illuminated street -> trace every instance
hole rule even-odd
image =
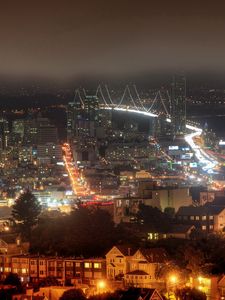
[[[64,153],[63,158],[65,165],[67,171],[71,182],[71,186],[75,195],[78,197],[81,196],[85,196],[90,194],[89,190],[86,186],[86,184],[83,178],[80,176],[79,171],[76,167],[72,157],[72,153],[70,147],[68,143],[64,143],[62,147],[62,149]]]

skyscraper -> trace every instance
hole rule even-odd
[[[174,75],[172,85],[171,107],[171,124],[172,134],[173,138],[174,138],[185,133],[186,127],[186,80],[185,76],[181,75]]]
[[[95,95],[88,95],[84,94],[83,99],[81,99],[79,92],[75,94],[80,97],[74,97],[74,101],[68,104],[67,111],[67,136],[68,142],[72,145],[74,156],[77,160],[82,161],[90,161],[91,159],[96,157],[97,149],[97,142],[96,138],[97,130],[99,126],[99,98]]]
[[[75,102],[69,102],[67,108],[67,141],[70,142],[73,138],[75,130]]]
[[[7,148],[8,144],[9,134],[9,130],[8,121],[5,119],[1,117],[0,120],[0,148],[1,150],[5,150]]]

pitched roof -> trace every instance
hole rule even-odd
[[[180,216],[193,216],[212,215],[216,215],[218,214],[225,209],[225,207],[217,206],[200,206],[196,207],[192,206],[183,206],[178,209],[177,215]]]
[[[148,249],[138,249],[148,262],[153,263],[161,263],[165,262],[168,258],[168,256],[166,252],[163,248],[152,248]]]
[[[0,234],[0,239],[4,241],[5,243],[10,244],[15,244],[16,242],[16,240],[18,236],[18,234],[2,234],[1,236]]]
[[[157,290],[152,288],[152,289],[131,288],[124,292],[124,293],[121,299],[122,300],[136,300],[140,299],[147,300],[155,299],[159,300],[163,300],[162,296],[161,296]]]
[[[126,275],[150,275],[144,271],[140,270],[136,270],[126,273]]]
[[[125,256],[132,256],[136,251],[136,249],[128,246],[122,245],[116,245],[115,247]]]
[[[223,196],[216,196],[214,200],[214,201],[206,203],[207,206],[212,206],[216,205],[217,206],[221,206],[225,207],[225,197]]]
[[[191,225],[175,224],[177,225],[172,225],[169,231],[169,233],[184,233],[184,234],[188,233],[188,231],[195,228],[195,226]]]

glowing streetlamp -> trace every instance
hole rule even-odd
[[[178,280],[177,276],[175,275],[171,275],[169,278],[169,282],[172,284],[176,284]]]
[[[174,295],[174,291],[179,280],[177,275],[175,274],[170,274],[168,277],[166,286],[168,299],[174,298],[175,297]]]
[[[98,293],[103,293],[106,287],[106,282],[104,280],[100,280],[97,285],[98,291]]]

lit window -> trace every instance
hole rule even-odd
[[[202,216],[202,220],[206,220],[207,218],[207,216]]]
[[[204,224],[202,227],[202,230],[206,230],[206,226]]]
[[[85,262],[84,265],[85,268],[91,268],[91,263]]]
[[[201,218],[198,216],[196,216],[195,219],[198,220]]]
[[[190,216],[190,220],[194,220],[196,218],[194,216]]]
[[[94,268],[97,269],[101,268],[101,263],[94,263]]]
[[[209,219],[212,220],[215,218],[213,216],[209,216]]]

